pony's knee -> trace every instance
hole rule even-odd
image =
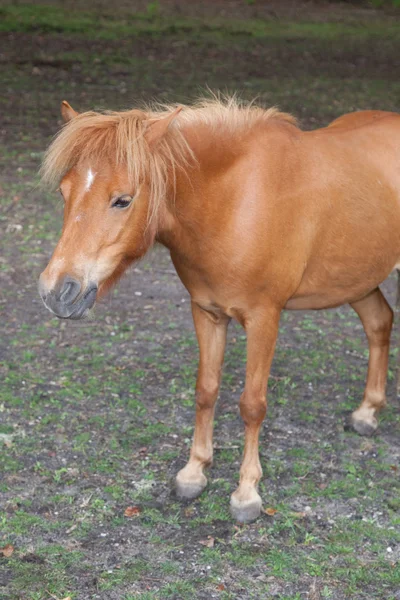
[[[206,381],[202,381],[197,384],[196,391],[196,407],[202,410],[213,408],[218,394],[219,384],[219,380],[208,380]]]
[[[245,390],[241,397],[239,406],[240,408],[240,413],[245,425],[249,425],[260,424],[265,417],[267,408],[267,402],[265,394],[258,391],[256,392],[251,390],[247,391]]]

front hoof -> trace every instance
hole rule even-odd
[[[357,409],[359,410],[353,412],[350,417],[350,424],[352,428],[359,434],[363,436],[372,436],[376,431],[378,427],[378,422],[374,415],[374,410]]]
[[[247,523],[251,522],[255,520],[260,516],[262,508],[262,502],[260,497],[256,492],[250,500],[240,500],[233,494],[231,497],[230,507],[231,513],[235,520],[240,523]]]
[[[363,421],[352,417],[351,422],[352,428],[360,435],[369,437],[373,435],[376,431],[378,427],[378,422],[374,417],[373,421]]]
[[[177,474],[175,482],[175,487],[177,496],[181,499],[185,499],[190,500],[194,499],[200,495],[206,487],[207,483],[207,478],[202,474],[200,478],[196,479],[189,479],[183,475],[182,471]]]

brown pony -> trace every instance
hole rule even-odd
[[[86,315],[99,296],[105,294],[132,262],[142,257],[156,241],[168,248],[179,276],[191,295],[193,318],[201,353],[196,389],[196,424],[189,462],[176,476],[177,493],[183,498],[195,498],[207,484],[203,470],[213,462],[213,417],[220,381],[228,323],[232,317],[242,324],[247,334],[246,381],[239,408],[245,424],[245,445],[239,485],[231,499],[231,510],[238,522],[250,521],[259,515],[262,501],[256,489],[262,473],[258,455],[259,431],[266,412],[267,383],[282,309],[322,309],[350,303],[361,319],[368,339],[370,353],[367,382],[362,404],[352,415],[353,426],[360,434],[372,434],[377,427],[376,413],[385,405],[385,391],[392,312],[378,286],[400,262],[400,115],[372,110],[343,116],[325,128],[310,132],[301,132],[292,116],[270,109],[243,105],[233,99],[203,101],[192,107],[165,107],[154,110],[78,114],[64,101],[61,112],[67,123],[49,147],[42,170],[45,182],[59,185],[66,204],[61,238],[48,265],[40,278],[40,294],[47,308],[60,318],[80,319]]]

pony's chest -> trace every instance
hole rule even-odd
[[[243,283],[236,278],[230,275],[228,269],[224,269],[222,265],[212,265],[217,267],[215,268],[198,260],[190,261],[186,256],[183,260],[180,256],[171,252],[171,257],[177,272],[181,280],[190,294],[192,301],[199,305],[204,310],[212,315],[217,319],[222,315],[226,315],[241,322],[243,318],[242,316],[246,309],[246,294],[243,293]]]

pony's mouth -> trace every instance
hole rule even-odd
[[[88,316],[90,309],[94,306],[96,299],[98,288],[94,285],[89,288],[81,298],[77,305],[74,309],[69,316],[61,317],[59,318],[67,318],[71,319],[76,320],[82,319]]]
[[[98,289],[96,284],[90,284],[84,294],[81,295],[79,299],[69,304],[65,304],[61,299],[57,298],[55,292],[50,292],[46,297],[42,297],[44,304],[49,311],[60,319],[68,319],[77,320],[82,319],[88,316],[90,309],[94,306]]]

